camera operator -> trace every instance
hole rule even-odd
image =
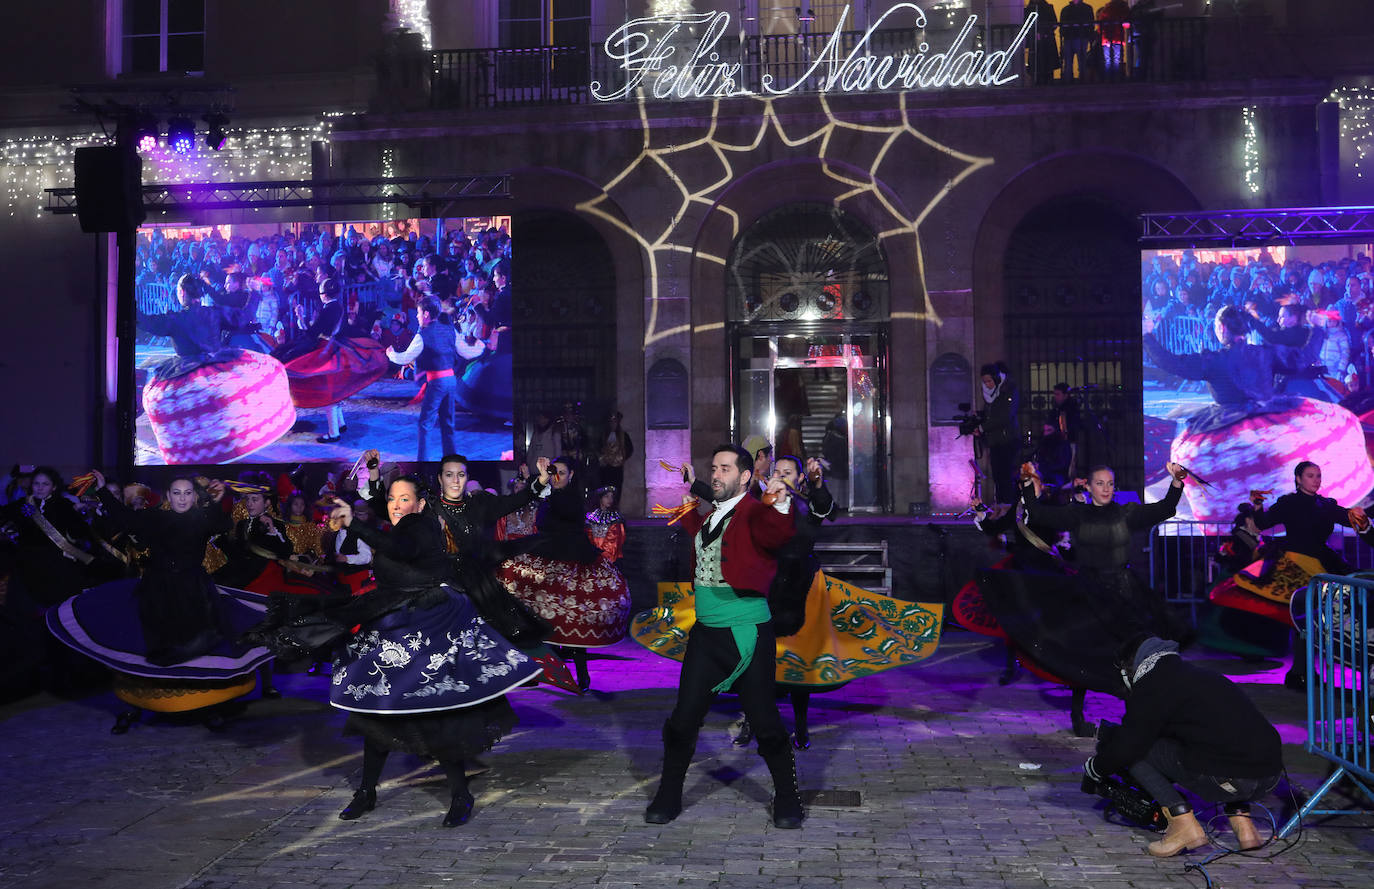
[[[1173,641],[1151,636],[1130,640],[1120,651],[1119,663],[1127,690],[1125,713],[1120,727],[1104,725],[1100,732],[1096,754],[1083,765],[1086,776],[1096,783],[1113,774],[1127,774],[1158,802],[1168,824],[1164,836],[1148,845],[1148,852],[1155,857],[1169,857],[1207,844],[1208,836],[1175,784],[1208,802],[1222,802],[1241,851],[1262,845],[1250,816],[1249,804],[1273,789],[1283,770],[1280,739],[1275,729],[1241,690],[1225,676],[1183,661]]]
[[[982,438],[988,449],[990,468],[997,502],[1007,504],[1015,503],[1018,496],[1017,473],[1019,449],[1019,390],[1009,378],[1005,363],[984,364],[980,370],[982,396],[986,406],[982,412],[983,423],[973,434]]]

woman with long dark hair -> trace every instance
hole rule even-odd
[[[38,609],[59,603],[81,591],[92,580],[93,542],[90,528],[71,502],[62,495],[63,482],[59,473],[50,467],[40,466],[32,471],[30,492],[21,498],[0,507],[0,525],[12,526],[16,540],[16,564],[14,578]]]
[[[445,530],[445,546],[459,583],[485,620],[514,645],[531,657],[543,670],[543,679],[570,691],[579,691],[564,663],[545,643],[552,633],[552,627],[506,589],[495,575],[503,556],[489,532],[499,519],[534,502],[551,481],[548,458],[540,458],[536,463],[538,475],[523,488],[500,497],[484,490],[468,490],[467,457],[453,454],[441,458],[438,478],[440,495],[434,505]]]

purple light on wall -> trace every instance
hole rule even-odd
[[[157,135],[144,133],[139,139],[137,145],[137,149],[140,153],[145,154],[152,152],[157,148]]]

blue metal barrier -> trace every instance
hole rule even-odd
[[[402,281],[398,278],[355,284],[349,284],[344,287],[342,295],[348,307],[355,299],[363,312],[380,311],[385,314],[397,311],[401,308],[401,289]]]
[[[1278,835],[1285,838],[1307,815],[1374,814],[1371,810],[1316,808],[1327,792],[1345,777],[1361,789],[1369,799],[1374,800],[1370,737],[1372,731],[1369,692],[1371,656],[1368,603],[1374,580],[1362,575],[1347,577],[1319,575],[1310,582],[1306,596],[1306,655],[1308,671],[1307,750],[1337,766],[1333,772],[1282,829]]]
[[[160,282],[147,282],[135,286],[135,298],[138,314],[143,315],[149,315],[162,314],[174,311],[179,307],[171,286]]]

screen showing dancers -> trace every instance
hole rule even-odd
[[[462,453],[477,462],[513,459],[511,318],[512,247],[510,217],[457,218],[189,226],[185,224],[146,225],[138,233],[135,460],[138,465],[215,465],[250,457],[254,464],[351,461],[363,444],[380,449],[383,461],[437,461],[443,454]]]
[[[1294,467],[1302,460],[1314,461],[1327,472],[1323,493],[1342,503],[1361,503],[1374,489],[1370,455],[1374,450],[1374,276],[1371,272],[1371,244],[1319,244],[1238,249],[1180,249],[1142,252],[1145,460],[1147,487],[1156,499],[1169,483],[1161,468],[1169,461],[1180,463],[1206,484],[1189,484],[1177,518],[1229,523],[1254,490],[1276,495],[1292,491]]]

